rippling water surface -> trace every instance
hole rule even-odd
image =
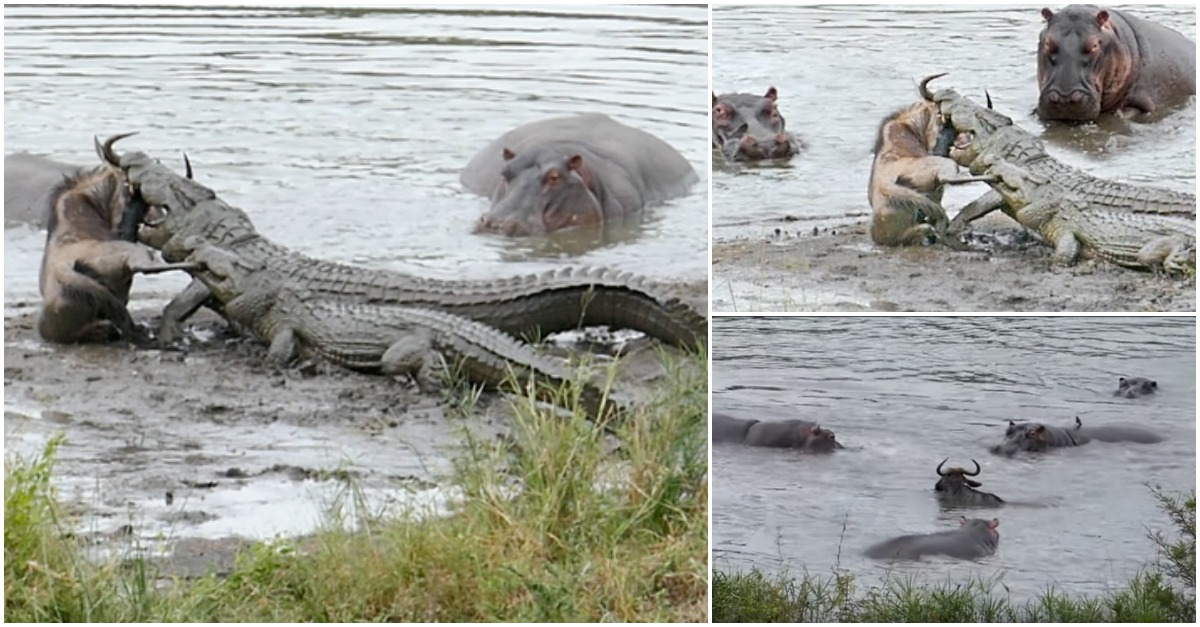
[[[1058,159],[1106,178],[1188,191],[1196,190],[1196,110],[1193,102],[1151,124],[1131,123],[1048,128],[1032,114],[1037,98],[1035,50],[1043,22],[1039,6],[842,6],[766,7],[718,6],[713,8],[713,85],[716,92],[745,91],[762,94],[773,84],[780,92],[779,106],[791,129],[807,141],[810,148],[785,167],[730,168],[716,155],[713,182],[713,237],[763,236],[781,227],[788,231],[812,229],[813,223],[842,224],[870,216],[866,193],[877,124],[887,114],[919,99],[915,83],[927,75],[950,72],[932,86],[953,88],[982,104],[985,89],[991,93],[996,107],[1028,131],[1043,135],[1048,151]],[[1129,6],[1130,13],[1172,27],[1195,41],[1196,13],[1192,6]],[[952,213],[987,189],[982,183],[947,189],[945,204]],[[787,216],[802,220],[802,224],[780,223]]]
[[[442,6],[418,9],[349,8],[5,7],[5,152],[24,150],[79,164],[94,164],[93,135],[140,131],[118,147],[144,150],[170,164],[186,150],[201,181],[249,212],[262,234],[313,256],[443,277],[484,278],[543,270],[569,263],[609,265],[668,278],[702,279],[707,276],[707,54],[707,7],[596,7],[458,8]],[[690,160],[702,179],[689,196],[650,210],[641,226],[518,240],[470,233],[487,202],[462,190],[457,176],[473,154],[502,133],[528,121],[582,112],[601,112],[663,138]],[[36,276],[45,234],[19,226],[5,230],[5,306],[37,299]],[[177,275],[137,281],[133,299],[161,299],[187,283]]]
[[[837,564],[873,584],[885,577],[885,566],[860,555],[869,544],[891,536],[955,528],[959,515],[1000,518],[998,553],[975,563],[938,558],[896,565],[892,575],[920,574],[935,582],[1001,575],[1015,598],[1029,598],[1052,584],[1073,593],[1098,594],[1121,587],[1155,556],[1146,530],[1172,532],[1143,482],[1157,483],[1172,491],[1193,491],[1196,477],[1196,322],[1190,318],[717,318],[713,322],[713,410],[762,419],[803,418],[832,429],[847,449],[825,456],[717,444],[712,453],[714,567],[828,575]],[[1037,457],[1000,458],[987,452],[1011,418],[1068,426],[1077,415],[1087,424],[1134,423],[1161,432],[1167,440],[1153,445],[1094,443]],[[971,511],[939,509],[934,497],[935,467],[946,456],[954,466],[980,462],[982,489],[1027,505]],[[1145,376],[1158,380],[1159,394],[1135,400],[1111,397],[1119,376]]]

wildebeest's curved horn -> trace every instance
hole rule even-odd
[[[1078,429],[1082,427],[1082,423],[1080,418],[1077,415],[1075,418],[1076,429]]]
[[[137,132],[128,132],[130,133],[119,134],[109,137],[105,142],[101,143],[98,137],[94,137],[94,141],[97,154],[104,162],[115,167],[120,167],[119,160],[119,156],[115,154],[112,147],[115,142],[120,140],[137,134]]]
[[[963,472],[967,476],[976,476],[980,473],[981,469],[977,461],[971,459],[975,466],[975,472],[969,473]]]
[[[949,458],[945,458],[939,465],[936,470],[937,474],[940,476],[945,476],[947,475],[942,472],[942,468],[948,459]]]
[[[948,72],[945,72],[929,76],[922,80],[919,85],[919,89],[920,93],[924,99],[933,102],[933,96],[929,90],[927,84],[933,80],[944,76],[948,74]]]
[[[992,100],[990,96],[990,94],[986,89],[985,91],[986,105],[989,110],[993,109],[993,105]]]
[[[183,154],[183,159],[185,163],[185,170],[186,178],[190,180],[193,179],[193,171],[186,153],[185,151]]]

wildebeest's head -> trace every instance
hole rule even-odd
[[[975,472],[968,472],[965,468],[953,467],[943,471],[943,466],[949,458],[945,458],[936,469],[937,474],[941,477],[935,486],[935,490],[939,492],[956,493],[971,488],[977,488],[981,486],[980,482],[967,478],[977,476],[982,470],[976,460],[971,459],[975,466]]]
[[[145,216],[145,205],[131,193],[123,170],[105,164],[67,177],[52,191],[50,197],[51,209],[48,221],[48,239],[67,230],[71,231],[70,238],[106,241],[116,239],[136,241],[137,226]],[[98,153],[111,148],[113,143],[134,133],[114,135],[103,143],[96,139],[96,148]]]
[[[542,234],[575,227],[596,226],[604,221],[603,189],[589,162],[594,157],[581,151],[570,153],[554,150],[517,154],[505,147],[503,154],[505,164],[502,170],[502,180],[492,197],[492,207],[479,219],[477,232],[494,232],[512,236],[522,236]]]
[[[985,91],[986,101],[986,108],[979,106],[951,89],[942,89],[935,93],[930,92],[927,83],[946,74],[944,73],[928,77],[921,82],[919,90],[924,100],[937,104],[943,123],[946,128],[939,143],[939,149],[948,142],[948,133],[954,132],[954,142],[949,154],[935,153],[944,156],[949,156],[962,165],[967,165],[977,157],[983,143],[1000,129],[1014,127],[1012,119],[994,110],[990,96]]]

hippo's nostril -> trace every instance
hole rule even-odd
[[[1084,93],[1081,91],[1073,91],[1070,99],[1072,104],[1078,104],[1084,100]]]

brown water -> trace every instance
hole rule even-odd
[[[950,72],[932,86],[950,87],[982,103],[985,89],[992,95],[996,108],[1014,119],[1016,124],[1043,137],[1052,156],[1105,178],[1188,191],[1196,190],[1196,111],[1194,101],[1151,124],[1119,122],[1100,126],[1048,127],[1032,114],[1037,98],[1035,50],[1042,23],[1039,4],[1022,7],[873,6],[718,6],[713,9],[713,87],[718,93],[732,91],[764,92],[773,84],[780,92],[779,107],[791,130],[808,142],[808,150],[783,167],[730,167],[714,154],[713,195],[713,233],[716,243],[739,237],[764,238],[780,228],[789,233],[860,221],[871,215],[866,192],[873,157],[871,153],[879,121],[888,114],[919,99],[915,82],[931,74]],[[777,281],[753,281],[717,267],[713,277],[714,311],[767,311],[796,295],[783,293]],[[1188,6],[1136,6],[1132,13],[1178,30],[1195,40],[1196,10]],[[951,213],[987,190],[982,183],[948,189],[943,202]],[[820,311],[827,303],[818,300],[808,308]],[[865,237],[861,247],[872,247]]]
[[[936,583],[1000,577],[1016,600],[1033,597],[1050,585],[1069,593],[1096,595],[1123,587],[1130,577],[1156,557],[1147,530],[1173,532],[1144,483],[1156,483],[1173,492],[1194,491],[1196,472],[1196,326],[1194,318],[832,318],[713,318],[712,410],[761,419],[806,418],[833,430],[846,449],[824,456],[720,444],[712,450],[712,540],[714,569],[751,569],[828,576],[836,565],[859,577],[861,586],[877,585],[889,574],[887,564],[861,556],[867,546],[892,536],[952,529],[960,516],[1000,518],[998,553],[976,562],[937,558],[895,564],[891,578],[916,577]],[[988,452],[1012,418],[1069,426],[1077,415],[1087,424],[1132,423],[1157,431],[1167,439],[1159,444],[1095,443],[1038,456],[997,457]],[[949,456],[951,466],[980,462],[982,489],[1028,505],[994,509],[941,510],[934,498],[935,466]],[[1145,376],[1157,380],[1160,393],[1136,400],[1112,397],[1120,376]]]

